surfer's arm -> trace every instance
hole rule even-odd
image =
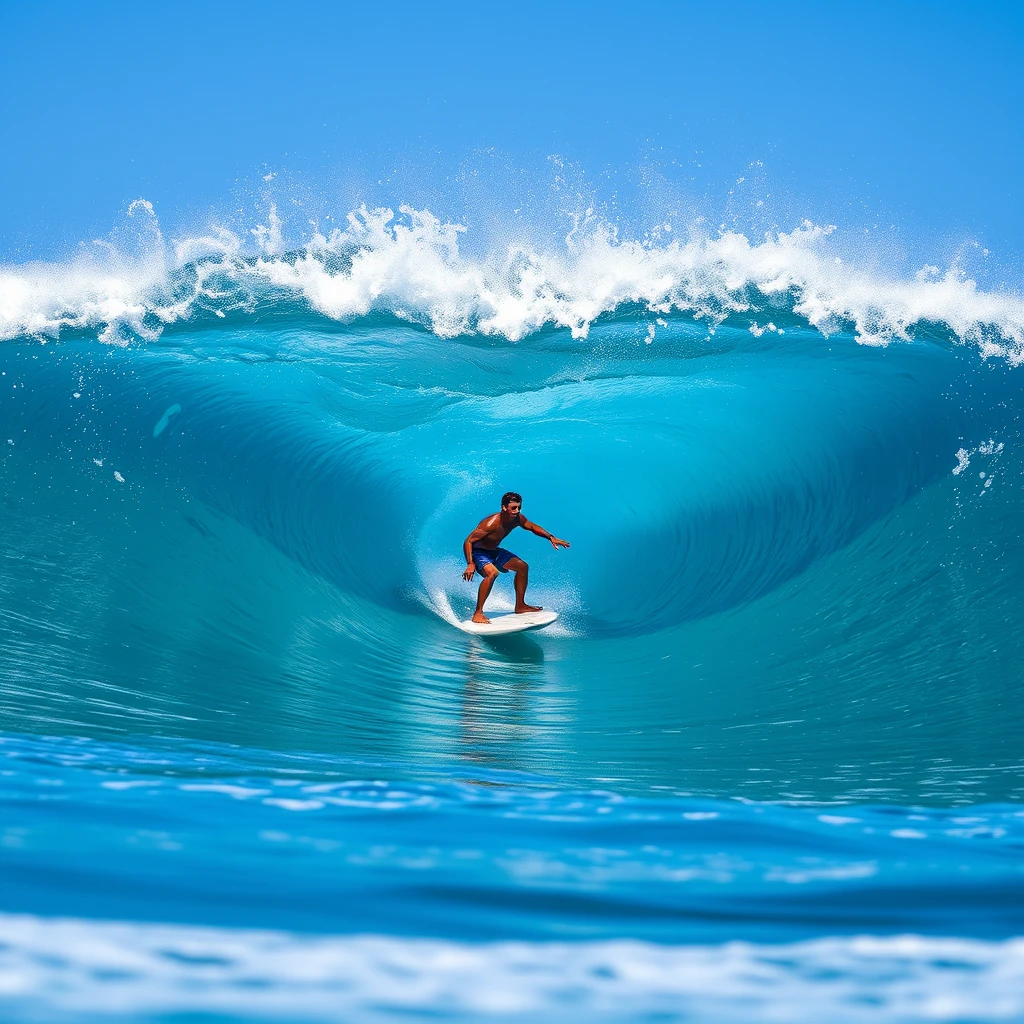
[[[520,515],[520,525],[525,529],[549,541],[556,550],[560,547],[568,548],[570,545],[567,541],[557,538],[538,524],[528,520],[524,517]]]
[[[475,570],[476,572],[472,551],[474,543],[484,538],[487,534],[487,529],[485,528],[487,521],[484,521],[468,535],[464,542],[463,550],[467,565],[462,577],[468,581],[472,580]]]

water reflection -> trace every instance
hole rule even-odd
[[[532,638],[521,635],[487,638],[472,638],[465,649],[465,677],[463,691],[460,742],[460,754],[470,761],[503,766],[522,766],[527,748],[535,743],[543,731],[538,725],[531,698],[544,687],[544,649]]]

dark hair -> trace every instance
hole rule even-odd
[[[522,497],[518,492],[509,491],[502,496],[501,505],[504,509],[511,501],[517,501],[522,505]]]

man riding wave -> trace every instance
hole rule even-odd
[[[464,541],[463,549],[467,565],[462,577],[469,582],[478,570],[483,577],[479,587],[476,608],[471,620],[476,623],[488,623],[483,607],[499,573],[511,571],[515,573],[514,585],[516,597],[515,612],[520,614],[542,610],[541,606],[532,606],[525,602],[529,568],[528,564],[510,551],[498,545],[515,527],[520,527],[550,541],[556,551],[559,547],[570,548],[569,542],[555,537],[539,525],[528,520],[521,512],[522,498],[520,494],[509,491],[501,497],[501,511],[484,518]]]

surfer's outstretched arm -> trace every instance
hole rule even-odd
[[[549,541],[556,550],[560,547],[569,548],[570,546],[569,542],[556,537],[539,525],[528,520],[524,516],[520,516],[520,525],[525,529]]]

